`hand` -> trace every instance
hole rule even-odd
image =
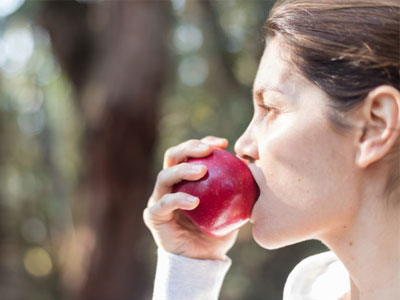
[[[167,150],[164,157],[164,168],[158,175],[156,183],[153,192],[148,201],[148,205],[143,214],[145,224],[149,228],[158,247],[168,252],[193,258],[202,259],[224,259],[226,253],[233,245],[237,236],[238,230],[222,237],[213,237],[206,235],[201,232],[182,214],[177,211],[178,209],[187,210],[191,210],[197,207],[199,203],[199,199],[188,194],[182,193],[171,193],[174,185],[183,180],[189,180],[193,181],[201,179],[207,172],[206,166],[197,166],[184,162],[190,157],[198,158],[207,156],[213,151],[213,147],[222,148],[226,148],[228,144],[228,140],[209,136],[200,140],[190,140]]]

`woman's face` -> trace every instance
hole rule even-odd
[[[253,89],[254,114],[251,123],[235,145],[235,151],[243,158],[249,160],[249,166],[260,188],[260,196],[252,211],[251,220],[254,224],[253,235],[256,241],[262,246],[270,249],[277,248],[309,239],[321,239],[324,234],[336,234],[345,229],[350,223],[359,206],[357,191],[357,181],[355,161],[356,146],[354,134],[341,132],[334,129],[327,118],[328,98],[324,92],[315,85],[301,77],[291,63],[280,37],[276,37],[269,41],[260,63]]]

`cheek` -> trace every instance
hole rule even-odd
[[[284,201],[287,205],[296,207],[326,200],[345,188],[347,175],[351,173],[352,163],[352,150],[346,137],[341,136],[326,127],[318,121],[305,123],[281,128],[279,133],[268,135],[260,149],[260,167],[262,168],[266,183],[271,192]]]
[[[262,144],[259,144],[260,157],[259,164],[265,179],[261,186],[262,196],[255,206],[253,213],[254,224],[253,233],[255,240],[266,248],[271,249],[313,238],[317,238],[316,235],[327,227],[335,226],[340,222],[346,222],[348,212],[352,209],[351,194],[355,185],[352,179],[352,151],[346,138],[338,135],[328,129],[319,122],[310,122],[300,126],[281,126],[279,130],[271,134],[266,133]]]

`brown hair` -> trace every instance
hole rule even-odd
[[[355,107],[363,101],[371,90],[381,85],[391,85],[400,91],[400,0],[349,0],[279,0],[275,4],[265,25],[267,37],[272,37],[278,34],[282,36],[289,47],[292,61],[303,76],[321,88],[331,99],[332,111],[345,113]],[[387,189],[392,191],[400,180],[400,162],[396,162],[389,178]],[[331,119],[339,127],[346,127],[344,122],[339,121],[338,114],[332,114]],[[399,151],[396,146],[390,156]],[[395,159],[399,160],[399,155],[394,155]]]

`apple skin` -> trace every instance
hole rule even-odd
[[[180,210],[186,217],[190,219],[199,230],[208,235],[213,236],[223,236],[237,229],[245,224],[249,219],[253,207],[259,196],[259,189],[247,165],[233,154],[223,149],[214,148],[212,153],[208,156],[203,158],[190,158],[186,161],[191,164],[204,165],[207,167],[208,171],[204,177],[197,181],[183,181],[173,186],[173,192],[183,192],[198,197],[200,201],[199,205],[193,210]]]

